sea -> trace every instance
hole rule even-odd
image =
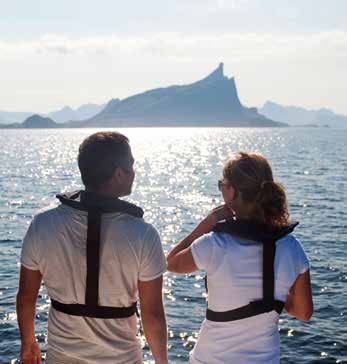
[[[281,341],[281,364],[347,363],[347,268],[346,264],[347,238],[347,129],[319,128],[292,128],[141,128],[117,129],[129,137],[135,160],[136,177],[133,192],[128,199],[144,208],[146,220],[158,228],[165,253],[189,232],[216,206],[223,202],[216,181],[221,175],[223,164],[238,151],[254,151],[262,153],[271,163],[275,177],[285,185],[292,219],[301,222],[295,233],[301,241],[310,261],[315,314],[308,323],[297,320],[285,313],[280,316],[279,330]],[[20,343],[15,306],[22,239],[33,216],[40,211],[57,205],[56,194],[63,191],[72,191],[82,188],[76,160],[79,145],[84,138],[99,129],[71,129],[19,130],[0,130],[0,327],[0,363],[19,363]],[[206,295],[203,281],[204,271],[184,275],[166,273],[164,279],[164,294],[169,332],[169,363],[188,363],[188,354],[196,341],[206,306]],[[50,303],[43,285],[37,303],[36,334],[44,355],[48,312]],[[151,363],[153,358],[146,344],[144,350],[144,363]]]

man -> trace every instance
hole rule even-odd
[[[135,174],[133,166],[134,160],[126,136],[115,132],[100,132],[87,137],[79,147],[78,163],[85,190],[69,194],[57,196],[62,203],[57,207],[39,214],[34,218],[23,241],[19,290],[17,296],[17,313],[22,342],[21,359],[24,364],[41,363],[41,353],[34,334],[35,306],[42,278],[52,302],[48,321],[47,364],[70,363],[101,363],[138,364],[142,363],[141,347],[137,339],[136,299],[139,294],[143,328],[148,343],[157,364],[167,363],[167,330],[162,298],[162,276],[166,268],[164,255],[157,231],[142,219],[143,211],[138,207],[118,198],[130,194]]]

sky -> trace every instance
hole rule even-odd
[[[0,110],[40,112],[49,112],[67,105],[75,107],[85,103],[104,103],[113,98],[123,98],[149,89],[177,84],[188,84],[204,77],[215,69],[220,62],[224,62],[225,76],[234,76],[242,104],[249,107],[262,106],[265,101],[270,100],[285,105],[294,105],[312,109],[327,107],[338,113],[347,114],[347,0],[129,0],[125,1],[111,0],[55,0],[0,0]]]

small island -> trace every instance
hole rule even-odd
[[[52,120],[53,119],[47,117],[43,117],[37,114],[35,114],[25,119],[23,123],[16,123],[4,125],[1,125],[1,128],[7,128],[11,129],[15,128],[32,129],[36,129],[41,128],[39,129],[54,128],[61,128],[63,124],[58,124]]]

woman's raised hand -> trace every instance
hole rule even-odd
[[[210,214],[211,218],[215,225],[217,222],[229,219],[235,216],[235,212],[232,207],[231,204],[223,204],[213,209]]]
[[[213,209],[207,217],[201,221],[193,231],[185,238],[176,245],[169,253],[167,257],[168,266],[168,270],[171,271],[181,273],[189,273],[197,270],[198,268],[195,263],[190,247],[191,244],[202,235],[210,233],[213,229],[217,222],[224,220],[229,219],[235,215],[234,211],[230,204],[224,204]]]

